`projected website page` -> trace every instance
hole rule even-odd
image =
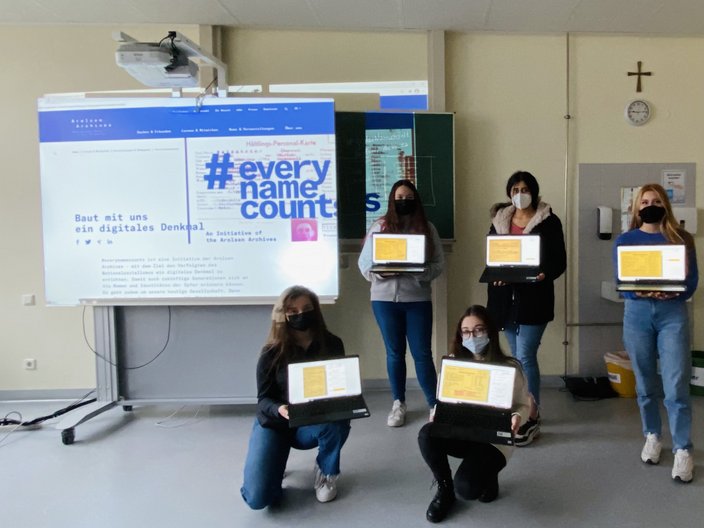
[[[38,100],[46,298],[49,305],[74,305],[82,303],[125,304],[153,301],[270,302],[291,284],[304,284],[329,301],[338,296],[335,139],[333,100],[207,99],[197,108],[194,99],[76,99],[49,97]]]

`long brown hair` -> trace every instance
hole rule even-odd
[[[414,184],[410,180],[402,179],[394,183],[389,193],[386,214],[380,218],[382,226],[380,232],[391,233],[409,233],[424,234],[426,237],[426,255],[429,260],[432,257],[433,247],[430,234],[430,230],[422,202],[419,194]],[[412,191],[416,205],[413,214],[406,220],[400,218],[396,211],[395,204],[395,195],[397,188],[404,186]]]
[[[504,354],[500,346],[498,328],[494,323],[487,309],[481,305],[471,305],[465,311],[459,319],[457,323],[454,337],[450,345],[450,355],[457,358],[467,357],[472,358],[473,354],[463,347],[461,331],[462,323],[465,318],[471,316],[475,316],[482,322],[486,329],[489,338],[489,342],[486,353],[486,361],[500,363],[509,363],[513,366],[519,365],[515,359]]]
[[[660,223],[660,231],[669,242],[675,244],[685,244],[690,250],[693,246],[693,238],[689,233],[679,226],[674,216],[669,198],[665,190],[661,185],[654,183],[650,183],[642,186],[635,195],[631,207],[631,216],[629,229],[637,229],[641,227],[643,223],[639,214],[640,208],[640,204],[643,194],[649,191],[654,192],[660,200],[665,210],[665,215]]]
[[[310,299],[315,316],[315,322],[311,329],[313,341],[317,341],[323,348],[325,344],[324,336],[327,330],[321,310],[318,296],[311,290],[303,286],[296,285],[288,288],[282,292],[273,307],[271,316],[272,322],[269,334],[266,341],[264,351],[275,349],[276,352],[271,365],[272,370],[278,367],[279,363],[287,364],[292,351],[297,346],[292,330],[286,322],[286,308],[300,296],[306,296]]]

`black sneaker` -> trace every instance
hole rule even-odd
[[[525,423],[519,429],[514,439],[514,444],[519,447],[526,446],[533,442],[533,440],[539,436],[540,432],[540,415],[534,419],[531,418]]]

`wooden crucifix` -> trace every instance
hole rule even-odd
[[[642,72],[641,69],[642,65],[642,61],[637,61],[637,65],[638,71],[636,72],[627,72],[627,76],[637,76],[637,83],[636,92],[642,92],[641,85],[641,76],[652,76],[652,72]]]

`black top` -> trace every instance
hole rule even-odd
[[[324,336],[324,346],[319,342],[315,341],[305,350],[301,347],[294,347],[289,357],[279,363],[275,369],[271,368],[272,362],[276,354],[276,349],[272,347],[264,347],[258,362],[256,371],[257,381],[257,419],[262,427],[289,430],[288,421],[279,414],[278,409],[281,405],[288,405],[288,391],[287,366],[289,362],[316,360],[345,356],[343,340],[327,331]]]
[[[551,212],[540,223],[531,228],[530,234],[539,234],[541,241],[541,250],[540,271],[545,274],[545,280],[531,283],[515,283],[502,286],[495,286],[489,282],[487,308],[498,327],[502,330],[507,323],[535,325],[544,324],[554,319],[554,288],[553,281],[559,277],[566,269],[566,253],[562,225],[558,217]],[[495,234],[496,230],[493,223],[489,234]]]

